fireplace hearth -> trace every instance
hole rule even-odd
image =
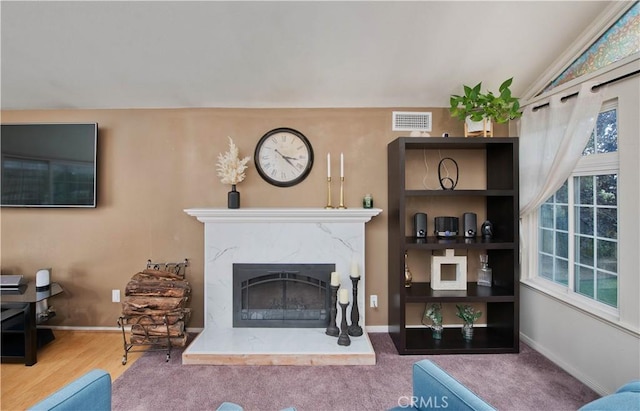
[[[184,210],[204,224],[204,251],[205,271],[204,275],[205,313],[204,329],[185,350],[182,356],[183,364],[241,365],[375,365],[375,353],[366,332],[361,337],[353,338],[350,346],[337,345],[337,338],[326,335],[326,327],[270,327],[260,326],[238,327],[233,325],[233,285],[233,268],[235,264],[335,264],[335,271],[340,273],[340,288],[345,289],[352,295],[352,282],[349,278],[355,267],[360,275],[357,294],[361,326],[366,329],[365,286],[367,271],[365,264],[365,224],[383,210],[377,209],[350,208],[341,210],[318,208],[201,208]],[[289,298],[289,285],[298,281],[287,279],[287,297],[283,298],[305,307],[312,302],[305,296],[294,301]],[[265,316],[255,311],[248,316]],[[341,317],[340,311],[335,321],[340,325]],[[279,284],[277,293],[281,293],[283,284]],[[266,278],[264,283],[277,283]],[[274,306],[281,304],[276,300]]]
[[[233,327],[258,327],[299,328],[326,327],[329,321],[330,299],[329,281],[331,272],[335,270],[335,264],[275,264],[235,263],[233,267]]]

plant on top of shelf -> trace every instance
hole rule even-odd
[[[490,91],[486,93],[482,93],[481,88],[481,82],[472,88],[466,85],[463,86],[464,90],[464,95],[452,95],[450,99],[450,114],[454,117],[464,121],[468,116],[474,121],[482,121],[483,117],[499,123],[506,123],[507,121],[521,117],[522,113],[520,110],[519,98],[513,97],[510,87],[514,78],[509,78],[502,83],[499,88],[499,95],[495,95]]]
[[[465,122],[470,132],[484,130],[486,126],[485,122],[505,123],[510,120],[518,118],[522,116],[519,99],[513,96],[510,88],[514,78],[509,78],[502,83],[499,88],[499,94],[497,95],[490,91],[483,93],[481,89],[482,85],[481,82],[473,87],[463,85],[464,95],[451,95],[450,100],[450,112],[451,116]],[[482,129],[475,128],[468,122],[480,122],[482,125]],[[489,131],[491,127],[489,123]]]

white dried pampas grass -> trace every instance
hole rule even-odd
[[[245,171],[248,167],[247,164],[251,157],[244,157],[243,159],[239,159],[239,151],[237,147],[233,142],[232,138],[228,136],[229,140],[229,151],[223,154],[222,153],[218,155],[217,169],[217,173],[223,184],[230,184],[234,185],[243,181],[245,177]]]

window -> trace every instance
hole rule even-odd
[[[599,70],[636,53],[640,52],[640,42],[638,42],[638,29],[640,25],[640,2],[635,2],[619,19],[578,58],[561,74],[557,78],[547,85],[543,92],[548,91],[565,83],[579,77]]]
[[[614,308],[618,308],[618,175],[619,169],[617,108],[616,103],[607,103],[599,115],[596,126],[579,162],[574,171],[559,190],[540,207],[538,215],[538,276],[566,288],[568,292]]]

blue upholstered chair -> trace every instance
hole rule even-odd
[[[580,408],[579,411],[636,411],[640,410],[640,380],[636,380],[628,383],[619,388],[614,394],[608,395],[593,401]]]
[[[495,411],[495,409],[481,399],[474,393],[429,360],[422,360],[413,364],[413,392],[412,396],[398,399],[398,406],[389,411],[417,410],[422,411],[446,409],[460,411]]]
[[[79,410],[88,411],[111,411],[111,402],[112,398],[111,385],[111,377],[105,370],[95,369],[80,377],[33,406],[28,410],[39,411],[47,410],[64,411],[75,411]]]

